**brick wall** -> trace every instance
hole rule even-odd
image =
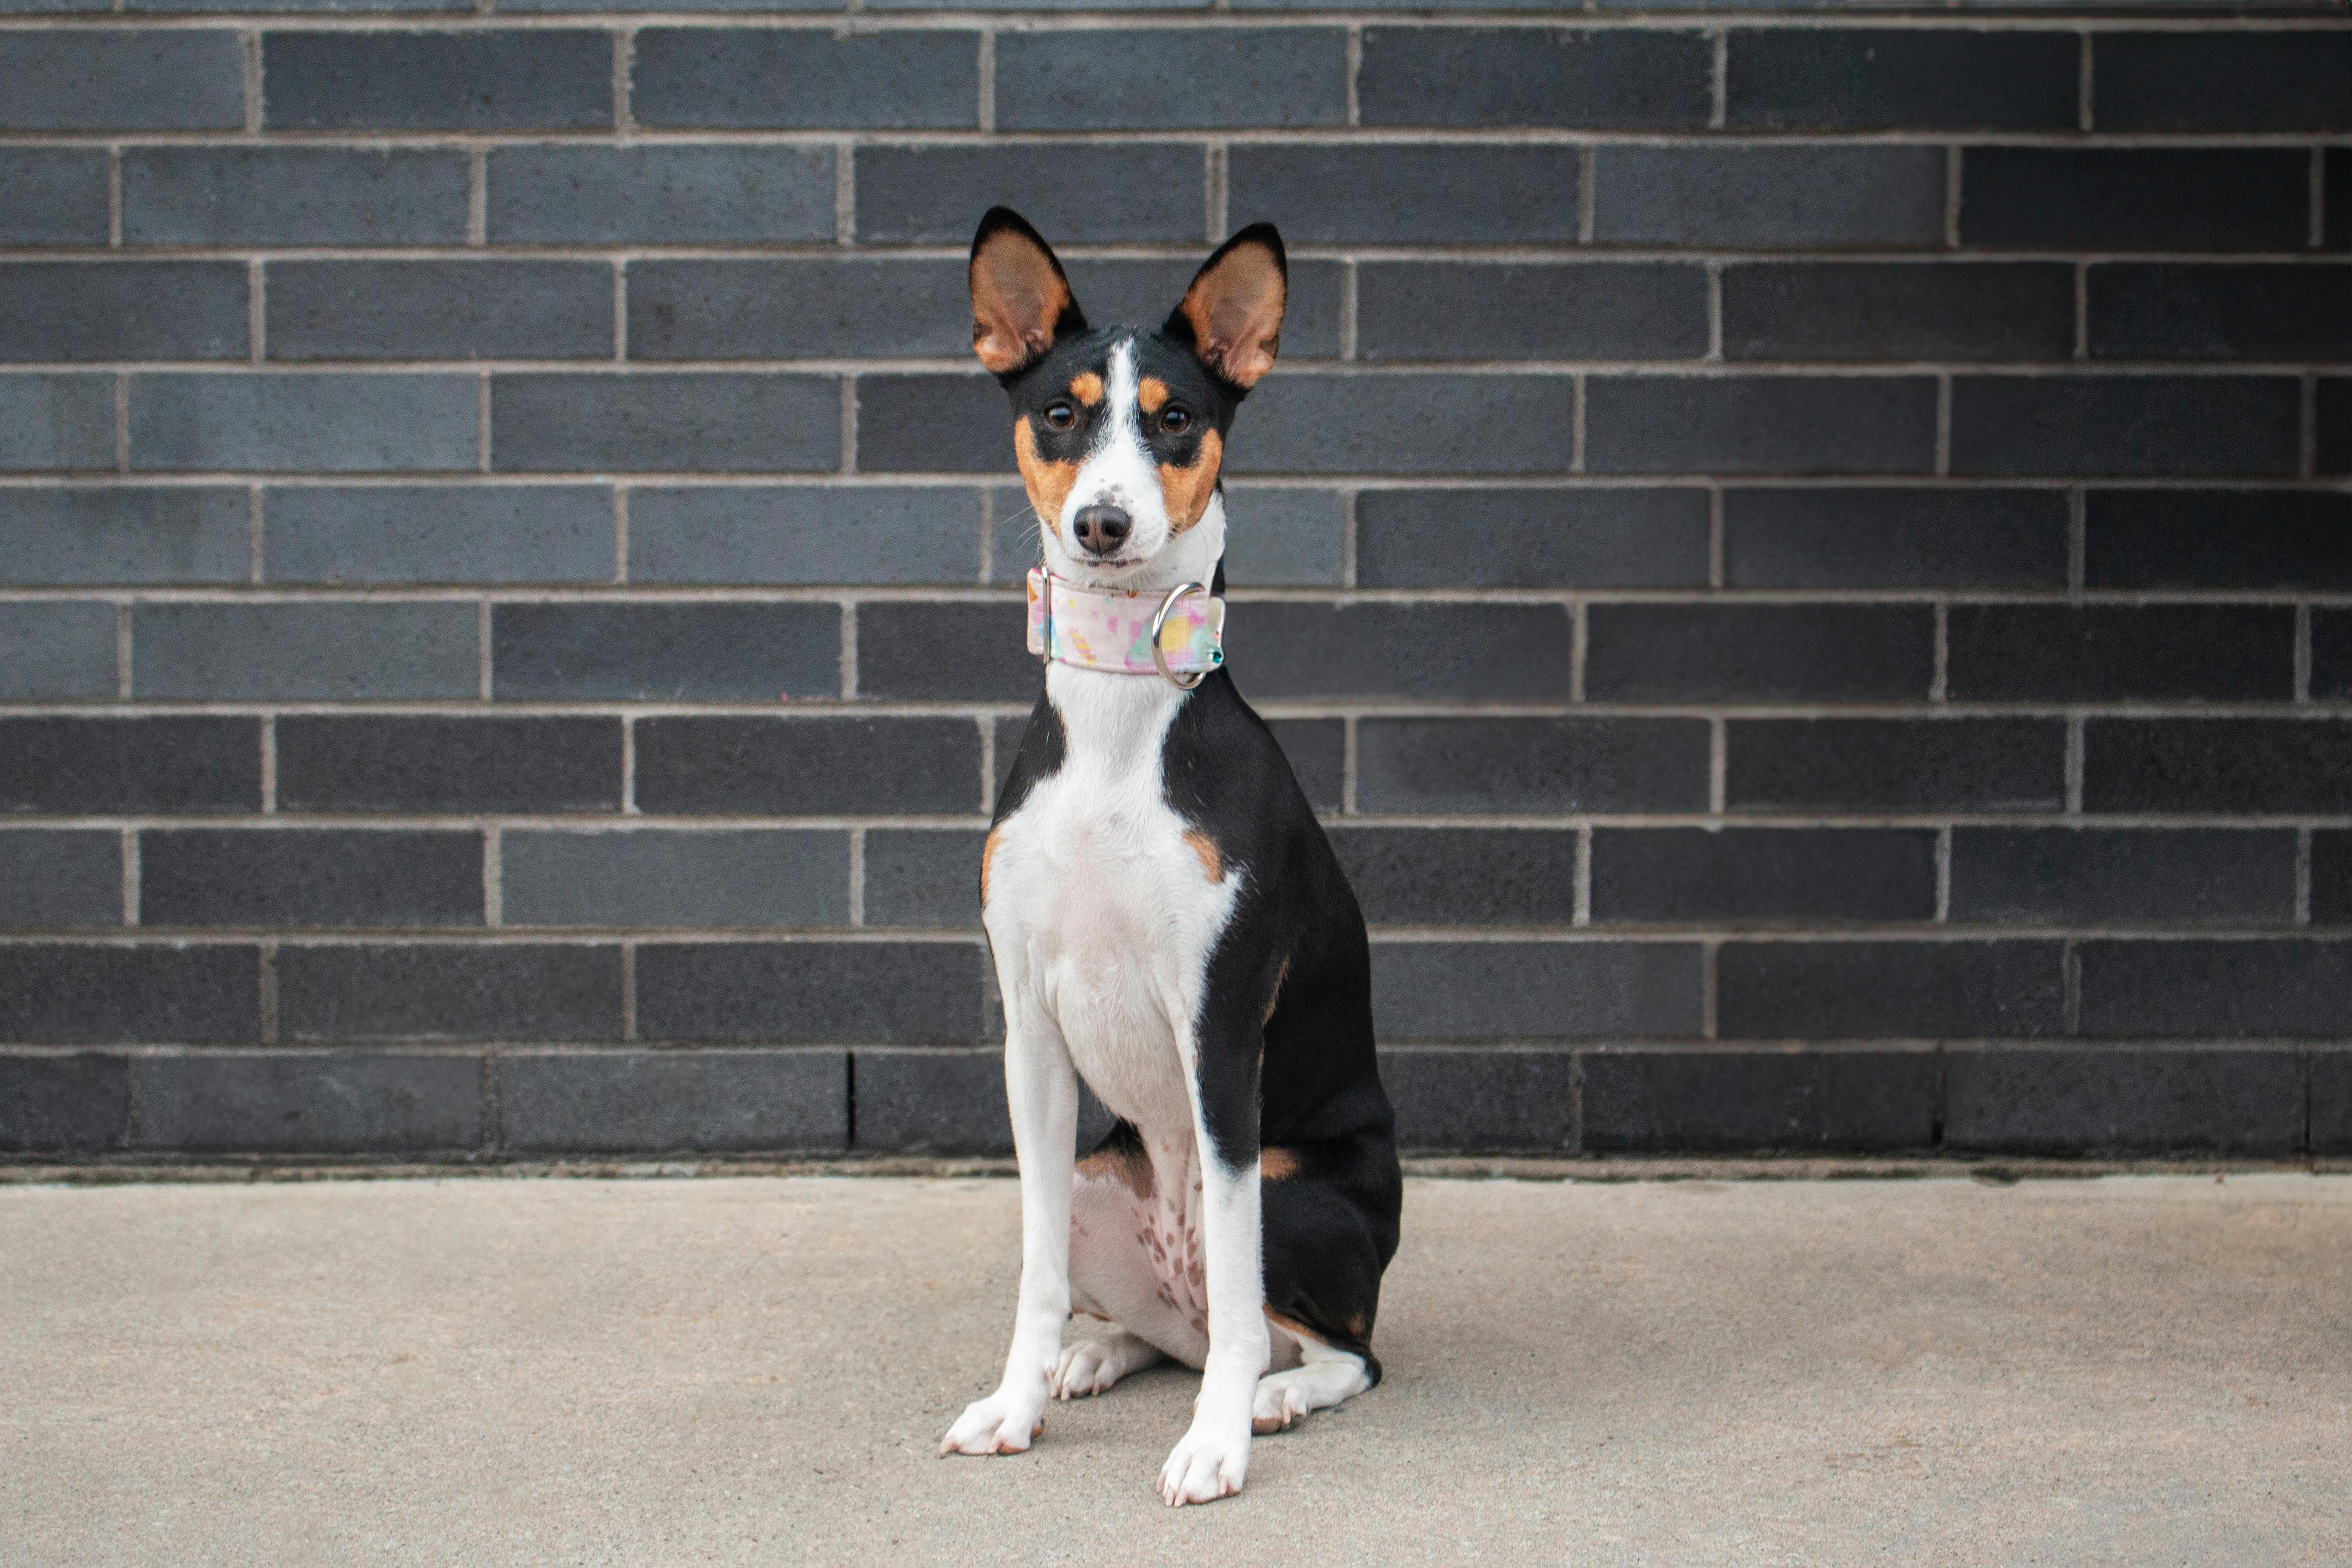
[[[1056,241],[1095,318],[1158,319],[1213,240],[1255,217],[1280,223],[1296,268],[1283,365],[1245,409],[1231,449],[1233,663],[1327,817],[1374,928],[1377,1006],[1405,1142],[1424,1150],[2352,1152],[2352,37],[2341,10],[2176,11],[1297,10],[1281,5],[931,12],[893,5],[636,14],[562,0],[259,5],[0,0],[0,1152],[451,1155],[1003,1148],[996,1017],[974,908],[976,847],[1039,672],[1022,652],[1015,583],[1030,560],[999,392],[969,361],[961,251],[987,204],[1012,202]]]

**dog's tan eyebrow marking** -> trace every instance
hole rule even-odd
[[[1138,385],[1137,403],[1146,415],[1156,413],[1168,402],[1171,391],[1165,383],[1158,378],[1146,376],[1140,379]]]
[[[1188,466],[1159,465],[1158,472],[1172,534],[1181,534],[1200,521],[1214,490],[1222,458],[1222,441],[1213,429],[1202,432],[1193,463]]]
[[[1184,841],[1193,851],[1200,859],[1205,879],[1212,883],[1219,881],[1223,874],[1222,852],[1213,839],[1196,830],[1184,833]]]
[[[1030,421],[1024,418],[1016,421],[1014,439],[1017,464],[1029,497],[1043,525],[1058,534],[1062,508],[1078,475],[1077,463],[1049,461],[1040,457]]]
[[[1071,381],[1068,390],[1079,402],[1089,406],[1100,404],[1105,396],[1105,385],[1100,375],[1093,372],[1084,372]]]

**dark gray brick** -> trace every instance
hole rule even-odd
[[[2303,1121],[2300,1067],[2294,1050],[2145,1050],[2064,1047],[2061,1048],[1959,1050],[1947,1056],[1945,1142],[1952,1149],[2040,1153],[2222,1153],[2284,1155],[2299,1146]]]
[[[1593,472],[1895,473],[1926,473],[1935,465],[1936,384],[1925,377],[1676,376],[1599,376],[1587,382],[1586,467]]]
[[[1586,1053],[1582,1059],[1582,1149],[1587,1152],[1866,1152],[1927,1148],[1935,1141],[1936,1056],[1926,1050],[1701,1051],[1610,1050]]]
[[[250,945],[125,946],[37,943],[0,947],[0,1040],[42,1043],[218,1042],[257,1039],[259,1031],[259,952]]]
[[[1727,804],[1731,810],[1988,811],[2057,810],[2064,804],[2064,726],[2061,721],[2038,719],[1932,720],[1842,719],[1732,721],[1727,728]]]
[[[487,161],[487,235],[493,244],[632,243],[664,244],[832,241],[835,234],[834,150],[787,146],[514,146],[493,149]]]
[[[971,942],[653,943],[639,949],[637,958],[638,1033],[652,1040],[764,1040],[783,1043],[851,1042],[893,1044],[964,1043],[984,1039],[982,996],[983,950]]]
[[[1699,359],[1707,352],[1706,280],[1702,268],[1654,263],[1515,264],[1369,263],[1359,268],[1358,353],[1370,361],[1450,360]]]
[[[343,700],[475,697],[478,691],[478,617],[475,605],[452,603],[279,603],[276,604],[140,604],[133,610],[133,693],[139,697],[228,700],[320,699]]]
[[[144,718],[0,718],[0,812],[65,814],[257,811],[260,806],[260,722],[250,718],[152,717]]]
[[[1001,131],[1076,131],[1338,125],[1348,123],[1347,38],[1342,28],[1280,28],[1094,29],[1000,33],[995,49],[995,125]]]
[[[675,6],[677,10],[701,13],[750,13],[835,11],[842,9],[842,0],[693,0],[692,4]],[[499,14],[580,13],[629,12],[642,9],[643,0],[507,0]]]
[[[114,606],[106,603],[47,602],[0,603],[0,700],[113,697],[117,691]]]
[[[0,295],[14,321],[0,331],[0,356],[39,360],[101,360],[243,359],[247,352],[247,268],[237,262],[138,262],[134,263],[33,263],[0,268]]]
[[[977,929],[981,921],[979,879],[985,833],[975,830],[868,830],[865,833],[863,917],[866,926]]]
[[[1338,812],[1342,803],[1346,746],[1343,720],[1275,720],[1267,725],[1284,752],[1297,782],[1311,806],[1320,812]]]
[[[107,155],[101,149],[16,148],[0,150],[0,246],[68,245],[105,245],[110,228]],[[16,39],[37,38],[39,35],[17,34]]]
[[[26,584],[82,584],[244,582],[249,574],[249,506],[244,489],[221,488],[79,487],[0,489],[0,582]]]
[[[188,829],[141,833],[141,923],[149,926],[236,926],[374,927],[478,925],[482,920],[482,838],[478,833],[405,830],[292,830]]]
[[[501,1147],[523,1153],[839,1152],[847,1143],[846,1057],[837,1050],[635,1051],[504,1055],[496,1061]]]
[[[975,374],[867,374],[856,378],[857,420],[856,468],[866,473],[1005,473],[1013,468],[1011,414],[1004,394],[990,377]]]
[[[1899,146],[1652,147],[1609,145],[1595,150],[1593,237],[1601,242],[1711,246],[1939,245],[1944,234],[1945,154],[1940,148]]]
[[[2110,701],[2140,700],[2287,700],[2294,694],[2294,611],[2285,606],[2187,605],[1963,605],[1949,611],[1948,696],[1954,700]]]
[[[2081,1029],[2085,1034],[2131,1036],[2341,1036],[2352,1007],[2352,949],[2342,940],[2296,938],[2269,940],[2091,941],[2081,944]]]
[[[2352,616],[2341,613],[2314,612],[2311,626],[2311,665],[2309,679],[2311,696],[2322,700],[2339,700],[2352,695]]]
[[[2224,29],[2200,29],[2191,32],[2094,34],[2093,127],[2101,132],[2228,132],[2352,130],[2352,37],[2332,30],[2234,32]]]
[[[2088,348],[2098,358],[2273,361],[2352,359],[2352,268],[2340,265],[2161,264],[2124,263],[2093,266],[2087,276]]]
[[[1724,496],[1724,584],[1737,588],[2063,587],[2067,579],[2067,500],[2057,489],[1775,488],[1726,489]]]
[[[1700,605],[1593,605],[1587,608],[1586,694],[1591,700],[1635,701],[1925,700],[1934,671],[1934,616],[1928,606],[1842,605],[1770,605],[1704,604]]]
[[[1717,1026],[1726,1038],[1913,1038],[2054,1035],[2063,1029],[2063,991],[2062,944],[2056,941],[1939,942],[1726,942],[1717,957]]]
[[[1025,612],[1018,603],[960,604],[867,603],[858,607],[857,693],[860,697],[915,700],[1003,700],[1034,702],[1043,682],[1042,665],[1025,645]]]
[[[731,360],[877,356],[951,357],[970,350],[970,307],[965,264],[947,259],[762,258],[756,259],[643,261],[629,268],[629,350],[633,358],[656,360]]]
[[[126,1056],[80,1051],[73,1054],[0,1055],[0,1153],[92,1152],[121,1148],[128,1135],[130,1116],[130,1064]]]
[[[0,471],[110,469],[114,467],[112,424],[112,377],[102,374],[0,374]]]
[[[2300,462],[2300,385],[2285,376],[1955,376],[1951,393],[1950,468],[1955,473],[2179,475],[2294,474]]]
[[[1708,726],[1704,721],[1668,719],[1365,719],[1358,723],[1358,807],[1367,812],[1609,812],[1705,810],[1707,797]]]
[[[1529,701],[1564,700],[1570,690],[1572,627],[1564,606],[1541,605],[1258,603],[1229,606],[1226,634],[1228,663],[1244,691],[1268,698],[1389,696]]]
[[[1769,130],[2074,130],[2077,127],[2080,39],[2065,32],[1737,28],[1729,31],[1726,77],[1726,121],[1731,127]]]
[[[2308,1152],[2338,1155],[2352,1152],[2352,1050],[2317,1049],[2309,1052],[2307,1122]]]
[[[495,606],[491,621],[493,690],[499,700],[772,700],[839,694],[841,616],[832,604],[507,604]]]
[[[629,500],[629,579],[636,583],[750,584],[971,584],[978,571],[980,505],[972,489],[938,487],[699,487],[632,489]]]
[[[1227,453],[1227,470],[1238,473],[1564,473],[1570,465],[1574,391],[1567,377],[1528,374],[1481,375],[1433,374],[1412,375],[1279,375],[1260,387],[1237,426]]]
[[[144,1150],[203,1152],[427,1153],[474,1150],[483,1142],[481,1063],[472,1056],[354,1054],[279,1051],[142,1057],[132,1062],[138,1110],[132,1145]]]
[[[130,463],[133,470],[400,471],[474,470],[479,455],[478,381],[468,374],[394,374],[342,375],[320,373],[270,374],[162,373],[131,377],[129,417]]]
[[[1202,149],[1176,143],[861,148],[856,156],[856,237],[862,243],[969,243],[982,213],[992,203],[1013,206],[1055,244],[1166,240],[1197,242],[1202,238],[1205,164]],[[1231,208],[1241,222],[1251,210],[1236,202]]]
[[[1368,922],[1379,925],[1569,925],[1574,917],[1577,836],[1573,830],[1363,827],[1334,826],[1328,836]]]
[[[612,269],[603,263],[559,261],[277,262],[267,270],[267,343],[269,358],[281,360],[611,358],[614,346]]]
[[[2316,388],[2314,473],[2324,476],[2352,474],[2352,377],[2320,377]],[[2352,180],[2347,180],[2344,202],[2352,207]],[[2352,156],[2336,161],[2347,169],[2352,169]]]
[[[1812,923],[1928,921],[1935,917],[1937,897],[1936,834],[1924,830],[1807,829],[1595,829],[1593,833],[1591,916],[1594,922]]]
[[[1199,267],[1198,257],[1164,259],[1063,258],[1069,282],[1091,322],[1097,326],[1118,322],[1156,329],[1181,299]],[[1292,254],[1287,260],[1287,290],[1279,343],[1285,365],[1303,359],[1337,357],[1339,353],[1339,316],[1345,268],[1340,262],[1307,258]],[[969,313],[968,305],[959,305],[957,320]],[[957,342],[957,353],[968,349],[968,339]]]
[[[1971,147],[1963,155],[1960,237],[1967,246],[2077,249],[2223,251],[2303,249],[2307,227],[2309,156],[2301,149],[2164,149]]]
[[[616,574],[613,492],[607,487],[583,485],[386,486],[342,487],[273,486],[265,492],[265,577],[271,582],[402,584],[611,582]]]
[[[2352,812],[2352,723],[2321,718],[2265,720],[2091,720],[2084,724],[2084,802],[2087,810],[2249,814]]]
[[[1565,146],[1268,145],[1241,144],[1229,149],[1227,208],[1236,224],[1275,216],[1291,243],[1443,243],[1569,242],[1577,238],[1578,168],[1576,149]]]
[[[780,927],[847,924],[849,915],[849,836],[837,831],[675,831],[643,829],[625,832],[505,832],[500,844],[503,923],[580,927]]]
[[[492,382],[492,460],[498,470],[813,471],[838,467],[841,449],[839,385],[832,377],[728,373],[636,374],[500,374]]]
[[[1706,126],[1711,108],[1712,49],[1698,33],[1635,30],[1582,31],[1551,29],[1381,26],[1364,29],[1358,80],[1361,123],[1370,126],[1538,126],[1588,129],[1683,129]]]
[[[280,1027],[285,1039],[324,1042],[397,1038],[526,1041],[614,1041],[622,1034],[623,960],[618,945],[443,944],[284,946],[277,960]]]
[[[2310,880],[2310,919],[2314,925],[2352,925],[2352,831],[2315,831],[2311,837]]]
[[[1003,1059],[999,1051],[868,1051],[855,1052],[856,1147],[862,1152],[1010,1154],[1013,1151]]]
[[[1404,1151],[1556,1153],[1571,1148],[1575,1133],[1575,1065],[1571,1053],[1551,1049],[1389,1049],[1380,1052],[1378,1071],[1396,1113],[1396,1142]]]
[[[2074,268],[2061,265],[2019,264],[1883,263],[1879,264],[1767,264],[1727,267],[1722,276],[1723,354],[1733,361],[2063,360],[2071,356],[2074,333]]]
[[[979,33],[968,30],[915,29],[876,32],[649,27],[635,34],[630,76],[631,114],[647,127],[837,129],[977,129]],[[1024,35],[1007,33],[999,43],[1002,50]],[[1012,121],[1000,118],[1000,128],[1015,129]]]
[[[243,45],[232,30],[12,32],[5,58],[0,58],[0,129],[17,131],[170,130],[241,130],[245,122]]]
[[[613,42],[606,31],[533,29],[452,33],[337,31],[321,33],[274,31],[262,35],[263,124],[268,130],[586,130],[610,127],[613,115]]]
[[[2352,589],[2352,497],[2342,492],[2198,489],[2091,490],[2085,500],[2085,582],[2093,588],[2313,588],[2336,591]]]
[[[980,811],[981,774],[979,730],[970,721],[940,718],[711,718],[641,720],[635,726],[636,803],[648,813],[730,815],[971,814]]]
[[[276,721],[277,801],[281,810],[466,814],[619,811],[622,798],[623,745],[621,721],[608,718],[461,718],[284,715]]]
[[[1224,563],[1229,584],[1238,586],[1339,585],[1344,573],[1344,508],[1336,491],[1266,487],[1227,488],[1224,496],[1229,527]],[[1013,509],[1000,507],[996,512],[994,553],[1001,561],[1010,552],[1014,558],[1000,566],[999,578],[1018,575],[1003,568],[1018,565],[1024,572],[1035,557],[1034,544],[1024,530],[1029,519],[1014,524],[1009,519],[1027,504],[1024,496]]]
[[[98,830],[51,831],[16,829],[0,832],[0,927],[118,926],[123,920],[120,834]]]
[[[468,156],[457,150],[192,146],[129,148],[121,156],[122,237],[131,245],[457,245],[467,237]]]
[[[1700,1025],[1700,953],[1696,943],[1577,942],[1378,943],[1371,948],[1375,1022],[1382,1039],[1516,1039],[1698,1035]]]
[[[1950,913],[1953,921],[2077,924],[2212,924],[2290,923],[2294,913],[2296,843],[2293,833],[2237,830],[2170,830],[2000,829],[1961,826],[1953,831],[1950,867]]]

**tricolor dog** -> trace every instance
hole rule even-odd
[[[941,1453],[1018,1453],[1040,1432],[1047,1402],[1097,1394],[1166,1355],[1202,1372],[1192,1423],[1162,1468],[1159,1489],[1171,1506],[1232,1495],[1244,1486],[1252,1438],[1372,1387],[1381,1372],[1370,1348],[1381,1276],[1397,1246],[1401,1190],[1391,1110],[1376,1073],[1366,933],[1355,898],[1278,745],[1223,668],[1222,563],[1228,527],[1219,468],[1236,408],[1273,364],[1287,292],[1284,247],[1271,225],[1246,227],[1213,254],[1159,330],[1089,327],[1048,245],[1015,213],[998,207],[982,220],[969,263],[976,353],[1011,395],[1014,454],[1041,528],[1042,566],[1030,575],[1030,645],[1045,658],[1045,680],[987,837],[981,873],[984,919],[1005,1008],[1005,1074],[1020,1173],[1024,1251],[1015,1326],[1001,1384],[952,1424]],[[1118,1120],[1098,1148],[1075,1159],[1078,1076]],[[1104,1321],[1097,1335],[1064,1348],[1063,1329],[1073,1310]]]

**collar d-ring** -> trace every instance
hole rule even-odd
[[[1181,679],[1171,669],[1160,640],[1162,628],[1171,611],[1188,594],[1206,594],[1206,586],[1199,582],[1185,582],[1175,586],[1167,594],[1153,618],[1150,628],[1150,638],[1153,661],[1160,675],[1171,684],[1181,689],[1189,690],[1198,686],[1209,672],[1205,669],[1192,673],[1190,679]]]

